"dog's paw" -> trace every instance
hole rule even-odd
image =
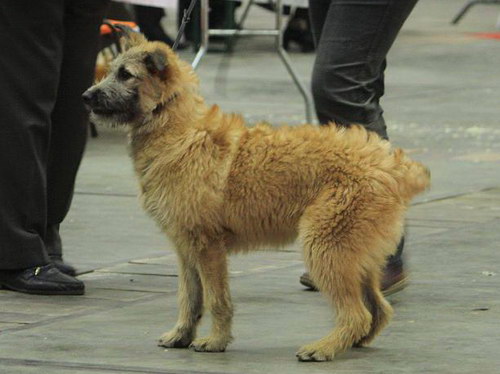
[[[224,352],[229,342],[224,339],[218,339],[210,337],[204,338],[199,338],[195,340],[191,343],[190,348],[194,349],[197,352]]]
[[[158,342],[158,346],[169,348],[185,348],[189,347],[193,339],[190,335],[182,334],[179,330],[175,329],[166,333],[161,336]]]
[[[296,354],[299,361],[320,362],[327,361],[331,361],[334,356],[334,352],[331,348],[327,348],[324,344],[318,343],[311,343],[313,344],[306,345],[300,348]]]
[[[374,336],[370,335],[367,336],[362,338],[356,342],[351,346],[354,348],[363,348],[369,345],[374,338]]]

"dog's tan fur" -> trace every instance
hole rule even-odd
[[[144,208],[175,243],[179,260],[179,317],[175,327],[161,337],[160,344],[165,347],[193,347],[198,351],[224,351],[231,340],[231,324],[233,313],[228,284],[227,257],[230,252],[251,250],[263,244],[281,245],[299,238],[302,243],[305,262],[314,282],[336,308],[336,324],[332,332],[318,341],[300,348],[297,355],[300,360],[328,360],[351,346],[368,344],[389,321],[393,310],[380,292],[380,276],[387,257],[393,253],[402,234],[404,214],[412,197],[423,191],[429,185],[429,173],[422,165],[407,158],[401,149],[392,150],[389,143],[355,125],[348,129],[310,125],[274,128],[262,123],[248,129],[240,116],[224,114],[217,106],[208,107],[197,91],[198,81],[190,66],[181,60],[165,45],[147,41],[138,34],[128,38],[125,52],[114,64],[109,74],[124,65],[137,76],[140,112],[129,124],[131,154],[139,181]],[[196,329],[204,307],[212,313],[213,324],[210,337],[195,339]],[[153,73],[144,67],[143,58],[150,53],[165,56],[165,65]],[[112,118],[93,115],[96,122],[113,122]]]

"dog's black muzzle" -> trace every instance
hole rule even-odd
[[[97,107],[99,102],[99,100],[98,95],[100,91],[98,90],[88,89],[82,94],[82,98],[84,102],[85,106],[89,111]]]
[[[100,89],[90,88],[82,94],[82,98],[85,106],[87,110],[99,115],[111,115],[115,114],[121,110],[114,108],[110,108],[104,97],[103,93]]]
[[[88,111],[95,111],[98,115],[100,111],[105,112],[110,110],[105,108],[103,101],[102,92],[98,89],[94,89],[90,88],[82,94],[82,98],[85,106]]]

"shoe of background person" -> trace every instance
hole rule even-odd
[[[85,288],[83,282],[75,278],[63,273],[53,264],[49,263],[48,265],[40,266],[18,271],[19,270],[0,270],[0,288],[4,288],[19,292],[42,295],[83,295]]]
[[[52,264],[54,264],[57,269],[61,272],[65,274],[73,277],[76,276],[76,269],[72,266],[64,262],[61,256],[59,256],[49,255],[49,258]]]
[[[312,291],[318,291],[317,287],[315,285],[310,277],[309,273],[308,272],[304,272],[300,277],[300,283],[308,289]]]
[[[300,49],[300,51],[304,53],[313,52],[315,48],[309,17],[308,11],[307,9],[299,8],[288,22],[283,35],[283,46],[285,50],[291,51],[290,42],[296,43]]]
[[[389,264],[385,267],[383,276],[381,282],[381,289],[384,296],[388,296],[400,291],[406,287],[409,282],[409,278],[407,274],[404,270],[402,264]]]
[[[388,265],[384,270],[384,274],[381,283],[381,289],[384,296],[388,296],[400,291],[405,288],[408,284],[409,277],[408,276],[401,265],[397,266]],[[319,291],[311,279],[308,272],[304,272],[300,278],[300,283],[309,289],[313,291]]]

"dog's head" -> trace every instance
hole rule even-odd
[[[91,87],[82,95],[85,105],[91,113],[91,119],[94,123],[115,126],[129,125],[133,127],[142,126],[156,113],[160,111],[178,96],[183,87],[183,77],[194,74],[187,64],[180,61],[176,55],[166,44],[158,42],[148,42],[143,35],[125,30],[121,42],[123,52],[112,62],[107,76],[100,82]],[[191,83],[196,83],[194,78],[190,76]]]

